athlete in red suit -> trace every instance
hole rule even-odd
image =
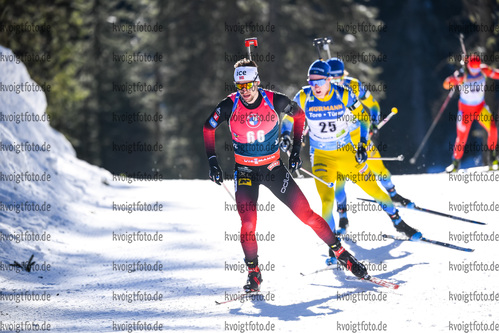
[[[305,115],[302,109],[283,94],[258,88],[260,82],[257,66],[255,62],[244,59],[235,63],[234,80],[238,92],[230,95],[218,104],[205,123],[203,131],[206,151],[210,167],[210,179],[220,185],[223,180],[223,174],[215,155],[215,130],[223,121],[228,123],[232,138],[236,163],[234,175],[237,208],[242,222],[240,238],[249,272],[248,281],[244,288],[247,292],[259,290],[262,279],[258,263],[258,249],[255,234],[257,215],[256,209],[258,197],[259,185],[264,185],[290,209],[304,223],[311,227],[315,232],[334,252],[339,262],[358,277],[365,277],[367,273],[365,267],[343,248],[325,220],[319,215],[312,211],[306,198],[289,173],[301,166],[300,152],[304,127]],[[290,171],[287,170],[280,158],[279,145],[279,122],[282,112],[294,118],[294,139],[292,152],[289,159]]]
[[[497,168],[498,164],[496,153],[497,143],[497,129],[494,117],[485,103],[484,97],[485,93],[485,81],[487,77],[494,79],[499,79],[499,71],[481,63],[480,59],[477,55],[467,56],[466,63],[467,71],[460,77],[458,71],[444,80],[443,87],[448,90],[456,86],[460,93],[460,98],[458,103],[457,126],[457,137],[453,149],[453,162],[450,166],[446,168],[446,172],[455,172],[459,169],[462,156],[466,149],[466,143],[471,126],[474,120],[478,121],[488,134],[487,147],[490,153],[489,158],[489,169],[493,170]]]

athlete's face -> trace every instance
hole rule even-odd
[[[328,77],[314,74],[309,76],[308,80],[310,85],[311,85],[314,95],[319,98],[323,98],[329,91],[330,87],[330,80]]]
[[[471,75],[475,75],[479,73],[480,72],[480,68],[478,67],[479,68],[475,68],[468,66],[468,69]]]
[[[332,77],[331,78],[331,83],[338,84],[343,84],[344,77],[342,76],[334,76]]]
[[[252,87],[243,87],[242,89],[238,89],[239,92],[241,96],[246,103],[251,104],[255,102],[258,97],[258,86],[260,82],[258,81],[240,81],[242,82],[237,82],[237,84],[252,83]]]

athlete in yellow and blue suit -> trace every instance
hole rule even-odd
[[[352,77],[345,76],[344,62],[338,58],[330,58],[327,62],[331,69],[330,74],[332,82],[341,85],[345,85],[352,89],[365,108],[369,110],[371,118],[371,130],[373,134],[377,132],[377,128],[380,118],[380,110],[379,103],[370,92],[359,80]],[[413,206],[414,203],[398,194],[391,180],[391,173],[385,166],[382,160],[369,159],[367,162],[371,171],[375,174],[377,179],[387,191],[394,203],[404,206]],[[338,233],[342,234],[346,233],[346,228],[348,224],[345,187],[346,182],[342,179],[339,179],[336,184],[335,193],[335,197],[337,201],[337,209],[340,219]],[[355,121],[350,127],[352,141],[355,144],[360,141],[360,133],[359,122]],[[373,141],[369,140],[367,144],[367,148],[369,157],[382,158]]]
[[[423,236],[420,232],[407,225],[400,217],[389,195],[382,190],[377,183],[375,177],[366,162],[367,154],[365,147],[368,141],[370,116],[359,101],[353,91],[347,87],[330,83],[329,73],[331,68],[325,61],[317,60],[309,68],[309,86],[304,87],[294,96],[294,101],[304,110],[309,128],[310,152],[314,175],[329,183],[336,183],[338,179],[342,179],[346,177],[358,185],[369,195],[377,201],[392,220],[397,231],[404,233],[410,240],[418,240]],[[316,186],[322,201],[322,216],[329,224],[332,230],[335,230],[334,218],[332,213],[335,195],[334,189],[316,180]],[[286,116],[283,120],[281,146],[285,147],[294,123]],[[351,123],[357,121],[359,124],[360,138],[357,150],[353,142],[350,129]],[[358,155],[363,151],[365,155],[365,159]]]

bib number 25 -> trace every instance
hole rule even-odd
[[[335,132],[336,130],[336,126],[335,122],[331,121],[327,122],[320,122],[319,124],[321,127],[321,131],[322,133]]]

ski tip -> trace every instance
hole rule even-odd
[[[359,200],[369,202],[377,202],[375,200],[362,198],[357,198],[357,200]]]
[[[399,285],[395,283],[391,282],[387,280],[381,279],[367,274],[364,278],[360,278],[360,280],[364,280],[375,284],[379,286],[385,287],[391,289],[398,289],[399,287]]]
[[[392,235],[384,234],[382,236],[386,241],[386,239],[390,239],[398,241],[408,241],[411,240],[407,238],[397,237]]]

